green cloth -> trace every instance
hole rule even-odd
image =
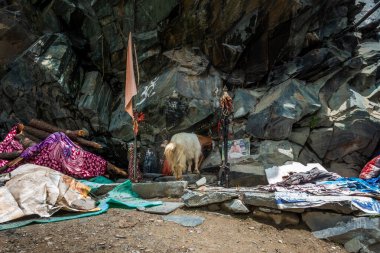
[[[128,180],[123,183],[117,186],[112,190],[103,198],[99,200],[98,206],[100,209],[99,211],[82,213],[78,213],[68,214],[64,216],[57,216],[46,218],[35,218],[26,220],[22,220],[8,223],[0,224],[0,231],[10,229],[16,228],[28,225],[34,223],[45,223],[56,222],[86,217],[98,215],[106,212],[110,207],[129,208],[147,207],[161,205],[163,201],[147,201],[139,198],[137,194],[132,191],[132,184],[130,180]],[[91,180],[92,181],[81,180],[81,182],[89,186],[94,190],[95,190],[103,184],[113,183],[112,181],[103,177],[98,177]]]
[[[114,184],[115,182],[111,180],[110,179],[103,176],[97,176],[99,177],[95,177],[88,180],[79,180],[85,183],[87,182],[91,182],[101,184]]]

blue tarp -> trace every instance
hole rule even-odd
[[[281,209],[294,208],[306,208],[323,206],[330,203],[347,203],[366,213],[373,214],[380,214],[380,202],[372,197],[379,196],[380,198],[379,178],[369,179],[371,180],[365,180],[358,178],[340,178],[334,181],[324,181],[316,183],[318,185],[326,185],[331,192],[326,191],[326,195],[321,195],[298,191],[299,192],[289,191],[275,192],[276,205]]]
[[[376,178],[371,179],[367,180],[364,180],[359,178],[355,178],[351,177],[352,178],[340,178],[334,181],[324,181],[319,183],[322,184],[335,185],[338,187],[343,187],[348,189],[351,191],[356,191],[366,193],[371,193],[375,195],[379,194],[380,196],[380,191],[379,184],[376,182],[380,179]]]

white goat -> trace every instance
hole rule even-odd
[[[182,178],[182,173],[186,172],[191,169],[194,161],[194,173],[199,174],[198,166],[199,160],[201,153],[201,145],[196,134],[190,133],[180,133],[173,135],[169,144],[165,147],[165,151],[164,153],[167,160],[171,169],[177,180]]]

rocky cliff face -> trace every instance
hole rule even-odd
[[[139,63],[139,91],[136,102],[138,109],[147,115],[140,132],[142,151],[149,147],[157,151],[162,140],[179,131],[190,131],[217,136],[218,102],[223,86],[227,85],[234,100],[233,121],[231,125],[232,138],[250,137],[251,141],[251,157],[237,162],[231,167],[242,180],[235,182],[247,184],[262,182],[264,168],[290,160],[322,163],[328,168],[345,176],[357,175],[363,165],[376,150],[380,136],[379,92],[380,76],[379,10],[354,30],[343,31],[362,17],[377,1],[373,0],[277,0],[273,1],[259,0],[181,0],[92,0],[32,0],[4,1],[0,2],[0,51],[2,67],[0,71],[0,104],[2,108],[0,124],[4,133],[16,122],[26,122],[32,118],[38,118],[65,128],[88,128],[93,139],[103,143],[107,147],[102,154],[122,165],[126,159],[126,143],[132,139],[131,119],[124,111],[123,85],[125,74],[125,55],[128,33],[132,30]],[[169,110],[175,101],[178,111]],[[218,166],[217,158],[208,165]]]

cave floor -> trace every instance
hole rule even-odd
[[[132,210],[111,208],[106,214],[85,218],[54,223],[29,225],[25,227],[0,232],[0,252],[16,252],[20,253],[39,252],[131,252],[135,253],[152,252],[231,252],[238,252],[309,253],[317,253],[321,252],[334,253],[346,252],[343,247],[334,243],[317,239],[305,227],[299,226],[280,229],[268,224],[259,222],[247,216],[236,216],[194,209],[179,209],[170,214],[179,215],[197,215],[205,218],[204,223],[196,227],[184,227],[175,223],[162,220],[162,216]]]

